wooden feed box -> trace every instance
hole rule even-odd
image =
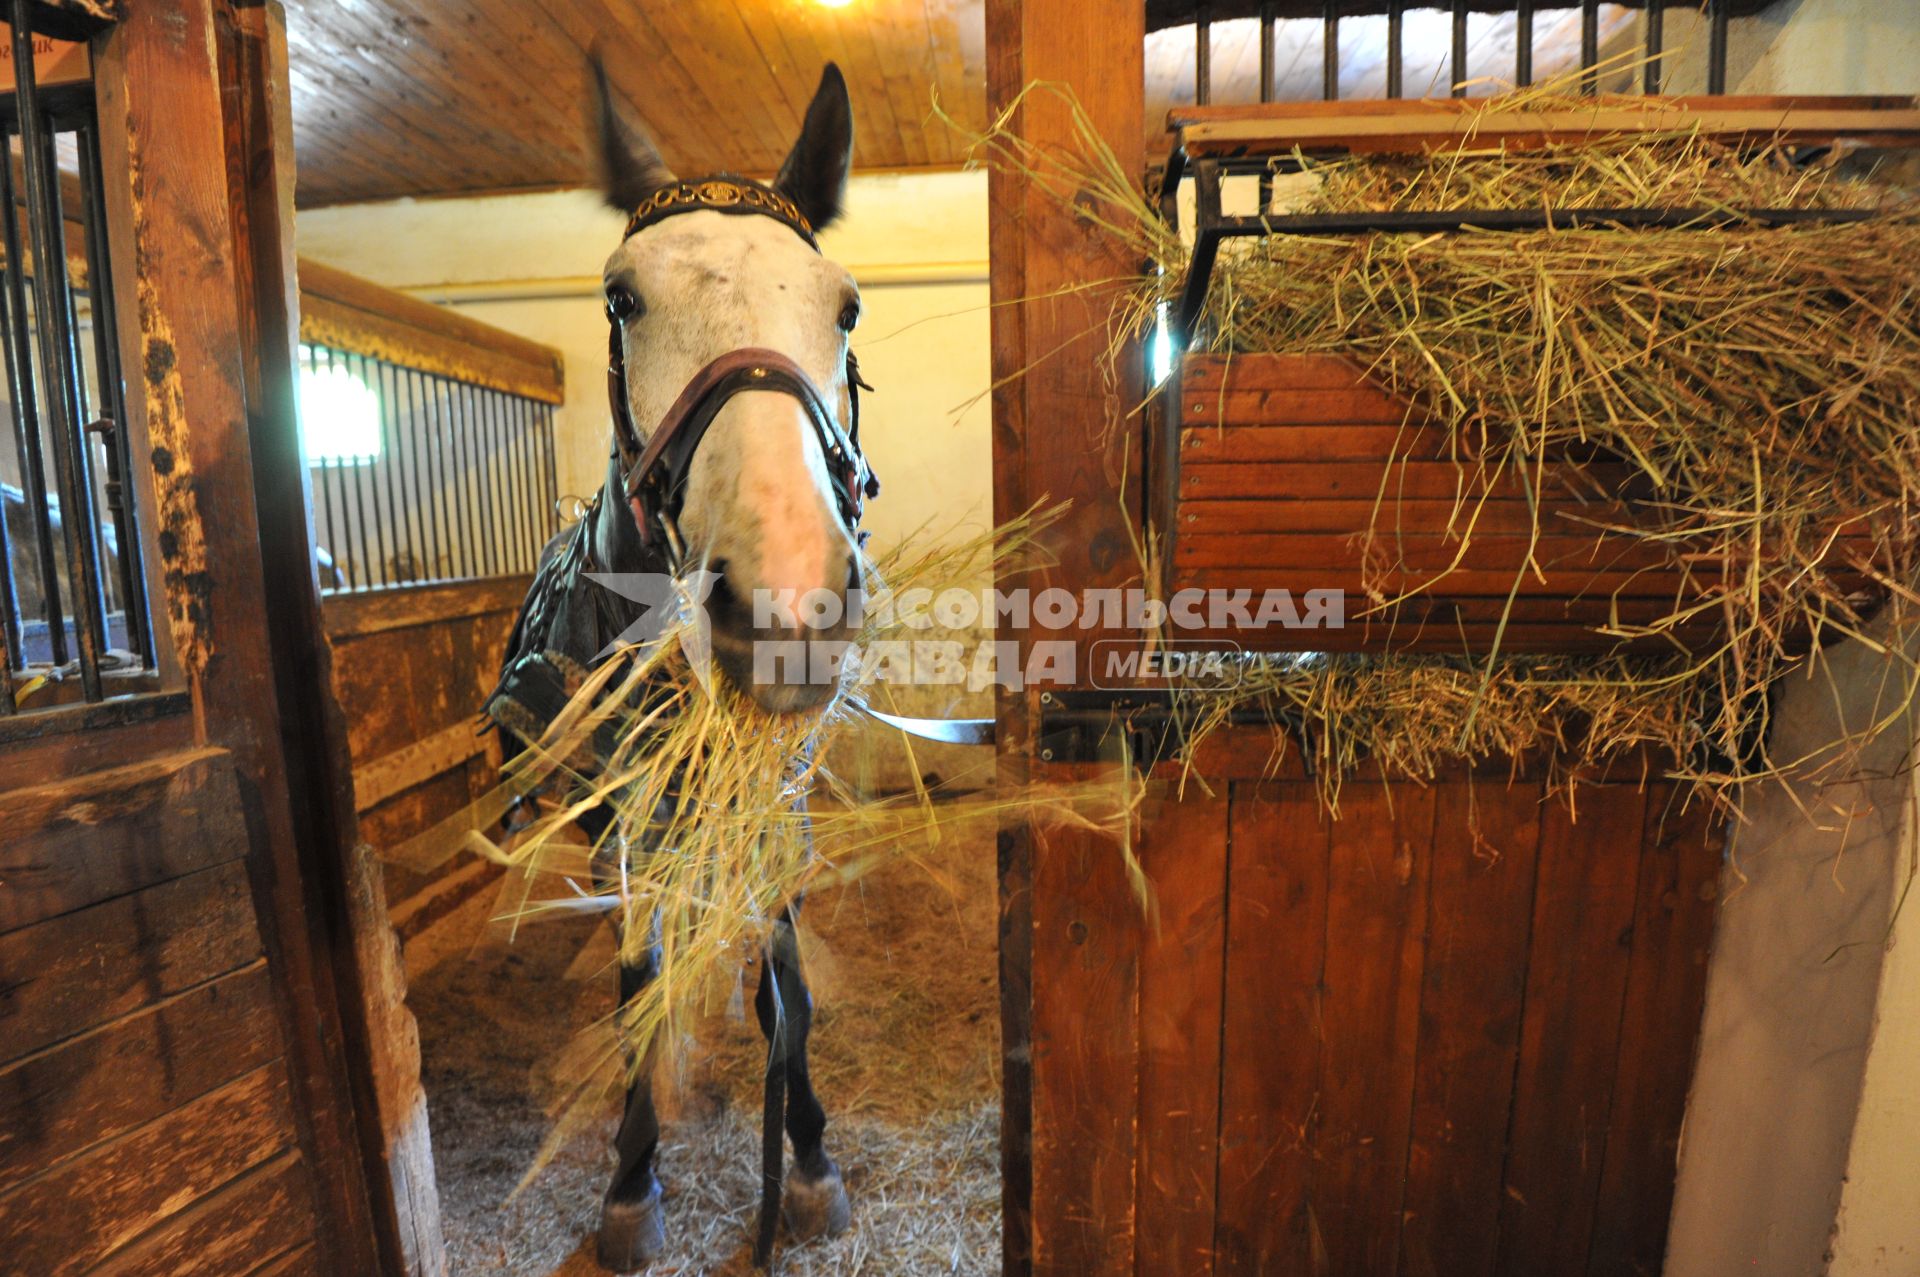
[[[1548,463],[1541,475],[1538,543],[1526,492],[1512,474],[1484,482],[1473,453],[1459,445],[1448,427],[1368,380],[1359,363],[1334,355],[1187,355],[1168,386],[1154,483],[1154,522],[1162,537],[1166,589],[1263,590],[1344,590],[1346,628],[1239,631],[1239,641],[1263,650],[1349,650],[1481,654],[1491,651],[1504,612],[1503,653],[1605,651],[1623,646],[1605,627],[1648,623],[1707,596],[1722,580],[1716,564],[1675,565],[1663,547],[1611,530],[1651,521],[1652,483],[1629,464],[1599,456]],[[1832,554],[1858,552],[1865,534],[1837,541]],[[1681,632],[1689,643],[1712,638],[1710,625]],[[1657,638],[1634,640],[1632,646],[1671,649]],[[1529,543],[1538,572],[1527,568]]]

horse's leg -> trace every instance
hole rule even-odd
[[[600,1265],[616,1272],[631,1272],[645,1267],[665,1251],[665,1236],[661,1189],[652,1167],[661,1133],[651,1090],[650,1063],[644,1061],[627,1088],[622,1122],[615,1138],[617,1166],[602,1205],[597,1248]],[[658,973],[659,949],[650,943],[637,965],[619,964],[619,1004],[624,1009]],[[608,814],[597,809],[579,822],[596,842],[600,840]]]
[[[615,1139],[617,1166],[603,1203],[598,1238],[598,1257],[602,1266],[617,1272],[628,1272],[645,1267],[665,1251],[665,1238],[662,1190],[652,1168],[661,1132],[652,1097],[650,1067],[644,1065],[627,1088],[624,1116]],[[657,951],[649,950],[639,966],[620,965],[620,999],[624,1008],[657,973]]]
[[[756,1011],[772,1052],[769,1068],[783,1068],[787,1094],[785,1126],[794,1148],[794,1163],[786,1177],[782,1196],[783,1212],[791,1233],[799,1240],[843,1231],[850,1221],[850,1206],[840,1172],[824,1148],[825,1114],[811,1083],[807,1054],[813,1004],[804,977],[793,924],[796,900],[776,923],[756,998]]]

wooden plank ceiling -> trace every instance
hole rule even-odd
[[[584,120],[586,51],[599,44],[617,88],[678,171],[773,172],[791,144],[823,63],[835,60],[846,73],[855,103],[858,166],[869,169],[953,166],[963,159],[963,139],[930,113],[935,92],[946,109],[975,129],[984,124],[984,34],[982,0],[853,0],[837,8],[812,0],[287,0],[299,202],[304,206],[393,197],[582,185],[593,180]]]
[[[822,64],[833,59],[847,73],[856,115],[856,165],[867,170],[955,166],[965,159],[965,140],[932,113],[935,99],[970,130],[986,124],[983,0],[847,0],[837,7],[814,0],[287,0],[301,206],[398,197],[578,186],[594,180],[585,119],[587,49],[602,48],[616,87],[680,172],[773,173],[790,145]],[[1192,26],[1155,31],[1146,40],[1148,154],[1162,153],[1166,110],[1194,100]],[[1406,94],[1446,94],[1451,31],[1445,12],[1412,8],[1406,15]],[[1240,18],[1213,26],[1213,101],[1255,101],[1259,56],[1256,22]],[[1354,16],[1340,24],[1341,97],[1384,97],[1385,18]],[[1321,22],[1291,18],[1280,23],[1276,39],[1277,96],[1287,101],[1321,97]],[[1470,21],[1469,74],[1512,75],[1513,15],[1474,13]],[[1536,70],[1543,76],[1572,64],[1579,48],[1576,13],[1543,14],[1536,32]],[[1632,18],[1621,6],[1603,5],[1603,40],[1625,32]]]

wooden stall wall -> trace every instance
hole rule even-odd
[[[361,841],[377,855],[440,822],[498,783],[500,748],[496,734],[479,732],[481,704],[497,680],[508,634],[532,580],[529,572],[331,593],[323,601],[324,629],[331,648],[332,688],[345,715]],[[301,339],[450,380],[551,405],[564,402],[564,360],[555,350],[313,261],[299,263]],[[492,865],[464,857],[429,875],[383,866],[384,896],[402,941],[499,877]],[[501,538],[545,535],[545,524],[503,525]],[[516,548],[516,561],[533,561],[538,542]]]
[[[276,302],[256,289],[256,250],[277,228],[250,221],[245,165],[259,85],[245,53],[271,26],[261,8],[188,0],[143,0],[94,43],[114,273],[123,291],[121,347],[140,380],[129,394],[137,495],[153,537],[146,554],[165,655],[163,692],[0,719],[0,1141],[0,1266],[11,1272],[376,1273],[400,1268],[365,1173],[343,989],[327,943],[326,847],[315,832],[327,743],[298,731],[303,666],[272,628],[268,577],[312,585],[309,553],[268,566],[279,541],[255,445],[292,424],[263,388],[257,319]]]
[[[515,576],[330,596],[325,603],[326,634],[333,647],[334,690],[347,715],[362,839],[377,851],[393,847],[451,815],[499,783],[500,748],[497,733],[480,734],[479,707],[496,682],[508,634],[531,579]],[[464,857],[432,877],[385,866],[386,894],[399,937],[404,941],[499,877],[491,863]]]
[[[1135,838],[1157,905],[1143,915],[1113,843],[1080,830],[1009,829],[1000,838],[1006,1196],[1005,1272],[1053,1277],[1657,1273],[1662,1259],[1681,1114],[1691,1070],[1721,859],[1719,833],[1701,809],[1681,810],[1656,767],[1551,798],[1532,766],[1388,787],[1363,775],[1348,781],[1330,820],[1311,776],[1269,769],[1272,738],[1264,731],[1215,737],[1183,786],[1170,774],[1154,781]],[[992,173],[996,516],[1006,519],[1043,500],[1075,499],[1047,567],[999,584],[1087,591],[1143,584],[1130,532],[1147,512],[1138,386],[1105,384],[1106,301],[1080,287],[1139,269],[1061,197],[1014,172]],[[1111,141],[1121,167],[1144,174],[1140,9],[1121,7],[1090,24],[1079,0],[989,0],[989,103],[1033,146],[1073,148],[1079,122]],[[1064,697],[1037,686],[998,699],[1001,777],[1072,777],[1058,750],[1036,750]],[[1038,81],[1068,84],[1082,113],[1078,122],[1053,93],[1020,94]],[[1094,645],[1110,632],[1075,633],[1083,683]]]

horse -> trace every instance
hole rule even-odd
[[[822,254],[815,235],[841,216],[852,159],[853,121],[846,83],[837,65],[826,65],[792,148],[771,184],[725,174],[688,180],[674,176],[644,132],[619,109],[596,57],[593,106],[606,202],[630,219],[602,274],[609,335],[609,405],[614,424],[605,481],[583,517],[549,542],[509,639],[507,660],[486,712],[511,737],[526,739],[557,713],[581,678],[641,615],[633,602],[588,580],[590,573],[697,573],[711,591],[704,600],[715,669],[774,715],[819,710],[838,689],[785,666],[756,678],[753,650],[759,641],[845,641],[855,608],[843,606],[859,582],[859,522],[865,500],[879,490],[858,443],[858,372],[848,342],[860,314],[860,293],[848,272]],[[753,1259],[766,1265],[779,1217],[799,1240],[845,1230],[851,1209],[841,1172],[825,1148],[826,1116],[807,1069],[811,1003],[794,934],[795,899],[783,910],[766,945],[754,1007],[769,1044],[762,1196]],[[642,1268],[666,1249],[662,1188],[653,1168],[660,1132],[646,1069],[630,1083],[615,1143],[617,1165],[602,1202],[597,1244],[599,1263],[615,1272]],[[749,607],[758,590],[796,598],[822,590],[842,600],[841,622],[801,635]],[[621,965],[618,994],[624,1006],[657,974],[658,950],[651,947],[637,965]],[[581,822],[598,847],[613,817],[601,809]],[[783,1178],[782,1113],[794,1160]]]

